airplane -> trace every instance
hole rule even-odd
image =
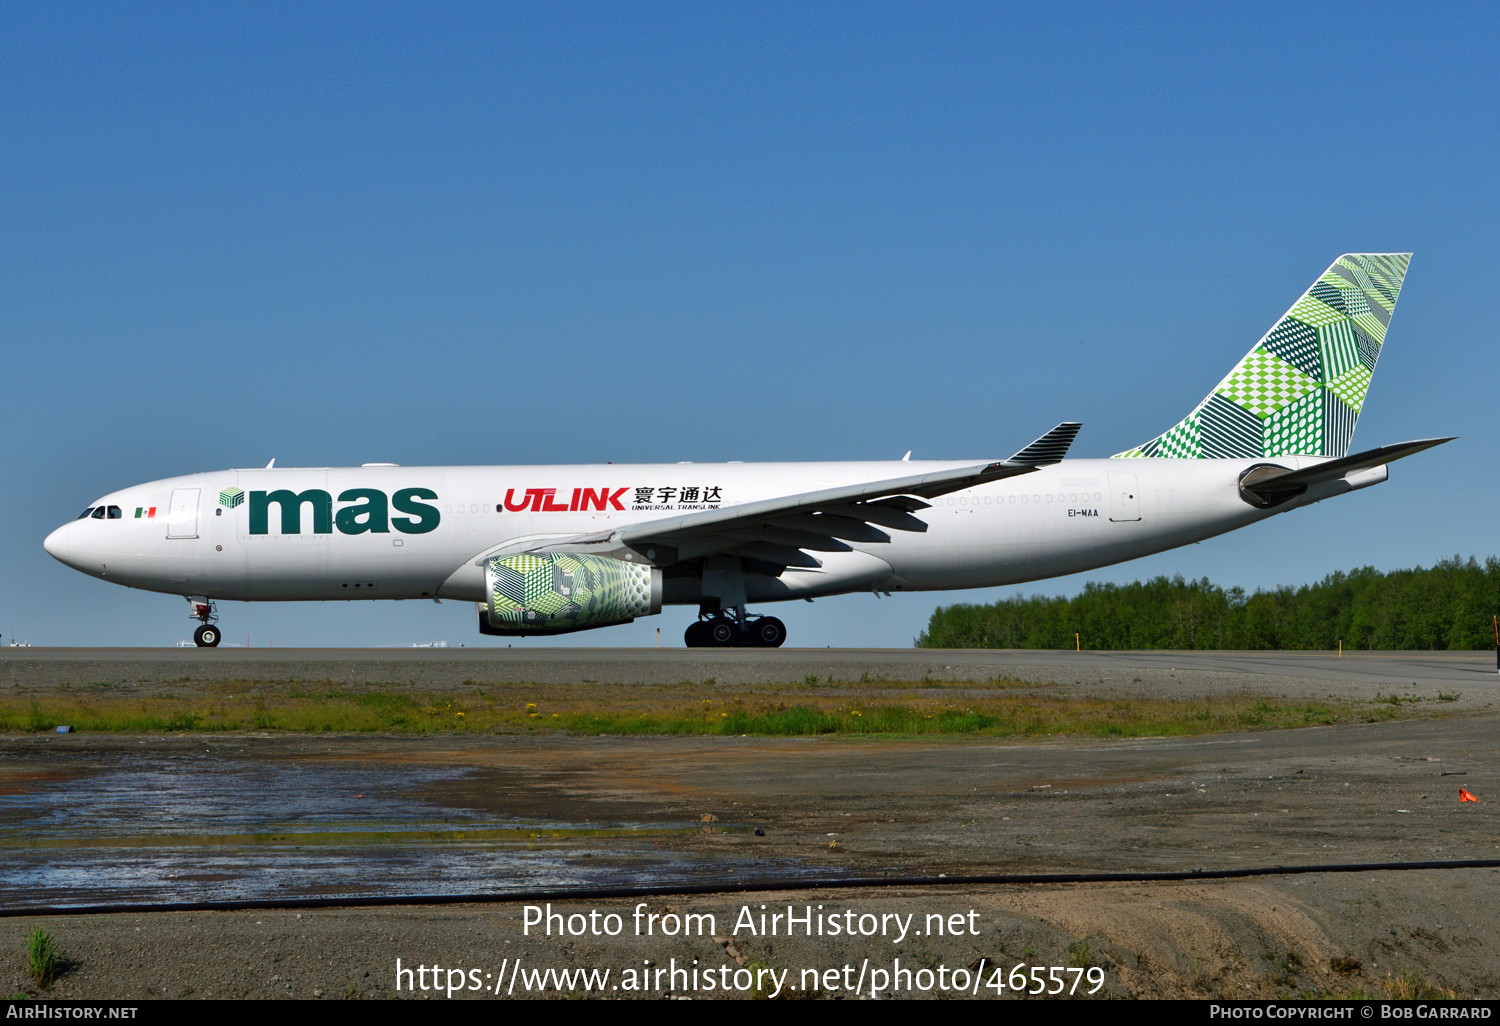
[[[747,605],[851,593],[970,589],[1027,582],[1093,569],[1192,543],[1388,479],[1388,463],[1453,439],[1422,439],[1349,454],[1350,444],[1411,254],[1340,255],[1204,400],[1167,432],[1107,459],[1064,459],[1081,425],[1063,421],[1005,460],[851,462],[453,467],[368,464],[355,468],[275,468],[226,470],[154,481],[104,495],[45,539],[45,550],[63,563],[102,580],[188,598],[200,648],[218,646],[217,601],[449,599],[476,603],[480,633],[495,636],[551,635],[626,623],[671,605],[698,606],[684,639],[686,646],[781,646],[787,631],[781,619],[748,611]]]

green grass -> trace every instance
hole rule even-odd
[[[1089,938],[1085,937],[1074,940],[1068,947],[1069,966],[1086,969],[1093,966],[1091,944]]]
[[[565,732],[583,735],[742,735],[799,737],[1035,737],[1058,735],[1109,738],[1194,735],[1235,730],[1281,729],[1422,715],[1415,697],[1382,696],[1373,702],[1288,701],[1242,696],[1206,697],[1176,700],[1059,694],[1057,685],[1036,686],[1008,680],[984,682],[835,682],[810,678],[797,683],[728,686],[712,680],[664,685],[600,686],[592,683],[552,685],[471,682],[444,692],[405,690],[391,684],[369,686],[241,681],[186,689],[176,696],[128,697],[114,690],[63,690],[46,698],[0,699],[0,733],[50,732],[62,723],[82,732],[191,733],[271,731],[302,733],[492,733]]]
[[[1388,973],[1382,982],[1373,987],[1359,987],[1346,991],[1317,991],[1299,995],[1306,1000],[1399,1000],[1403,1001],[1454,1000],[1466,1000],[1467,996],[1461,997],[1454,988],[1447,987],[1428,978],[1418,970],[1408,970],[1398,975]]]
[[[27,958],[27,970],[35,982],[43,989],[49,988],[60,971],[62,958],[54,940],[44,929],[36,928],[28,936],[25,943]]]

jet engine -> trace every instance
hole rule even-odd
[[[659,569],[604,556],[546,552],[493,557],[486,562],[486,602],[479,607],[479,632],[489,635],[555,634],[631,622],[635,617],[659,613],[662,603],[662,575]]]

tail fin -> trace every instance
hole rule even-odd
[[[1115,457],[1215,458],[1302,455],[1340,457],[1347,455],[1355,426],[1410,259],[1411,254],[1347,254],[1339,257],[1228,375],[1186,418],[1158,437],[1134,449]]]

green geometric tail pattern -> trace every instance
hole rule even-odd
[[[1187,417],[1159,437],[1114,457],[1217,458],[1301,455],[1339,457],[1346,455],[1410,260],[1409,254],[1347,254],[1338,258],[1214,390]]]
[[[564,631],[622,623],[652,613],[652,580],[650,567],[602,556],[543,553],[490,558],[487,565],[488,615],[491,627],[507,629],[524,628],[539,632]]]

